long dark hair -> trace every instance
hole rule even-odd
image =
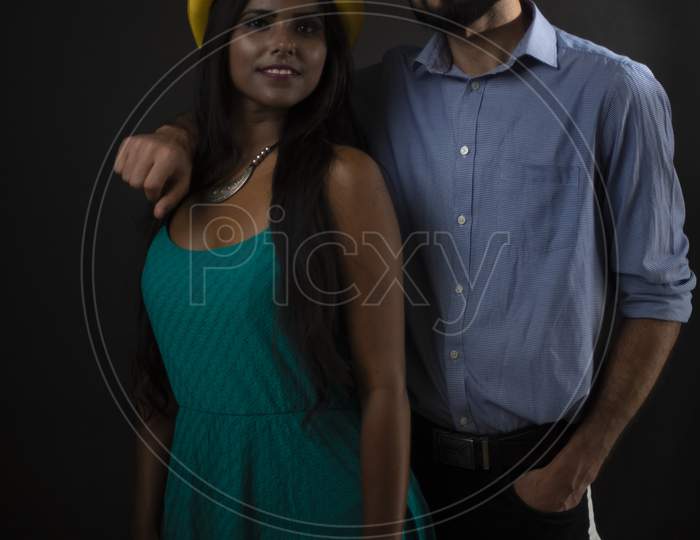
[[[274,172],[271,207],[284,209],[284,219],[270,222],[270,231],[285,233],[272,235],[282,276],[296,276],[299,281],[282,279],[278,284],[281,297],[287,301],[277,309],[278,321],[294,347],[316,391],[316,400],[305,416],[305,422],[330,403],[337,389],[344,397],[356,390],[350,363],[351,354],[341,299],[318,291],[340,291],[345,280],[341,269],[338,243],[333,245],[334,218],[326,197],[326,180],[334,155],[334,145],[358,145],[358,140],[350,108],[352,59],[342,22],[334,3],[319,3],[319,9],[325,14],[324,21],[327,55],[321,79],[313,93],[288,111],[278,146],[278,156]],[[199,82],[194,105],[194,117],[199,137],[193,160],[191,191],[196,191],[229,173],[241,155],[232,137],[234,88],[229,73],[227,47],[231,29],[239,20],[248,0],[214,0],[198,67]],[[154,410],[169,416],[169,383],[141,297],[139,351],[132,366],[133,395],[147,420]],[[156,220],[149,235],[152,240],[160,224]],[[305,241],[317,237],[320,243]]]

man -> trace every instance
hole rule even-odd
[[[673,164],[673,139],[668,98],[647,67],[553,27],[532,2],[515,0],[413,0],[418,19],[437,29],[424,48],[400,47],[387,52],[382,61],[357,73],[355,108],[370,153],[383,168],[406,243],[407,379],[413,412],[412,465],[433,512],[439,538],[597,538],[589,489],[618,438],[648,395],[690,313],[695,277],[688,267],[683,198]],[[127,139],[114,167],[133,187],[144,188],[159,218],[187,191],[191,138],[178,128],[164,127],[156,134]],[[592,393],[594,369],[606,350],[606,357]],[[162,199],[164,179],[178,179]],[[607,320],[616,323],[607,349]]]

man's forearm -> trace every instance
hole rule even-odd
[[[599,383],[600,387],[585,418],[557,459],[575,468],[574,483],[587,486],[592,483],[620,435],[635,415],[651,391],[676,342],[680,327],[678,322],[647,319],[624,319],[618,328],[611,353],[603,368]]]
[[[172,121],[165,124],[155,131],[159,133],[167,133],[175,138],[187,151],[190,156],[193,155],[198,139],[198,132],[193,113],[186,112],[179,115]]]

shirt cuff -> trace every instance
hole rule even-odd
[[[687,279],[669,284],[651,284],[633,276],[620,276],[620,299],[618,307],[621,315],[626,318],[645,318],[674,321],[684,323],[689,320],[692,310],[692,292],[696,283],[696,277],[692,271]]]

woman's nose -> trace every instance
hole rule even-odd
[[[296,54],[296,42],[292,31],[287,24],[283,23],[273,24],[273,31],[271,34],[271,42],[273,49],[273,53],[277,53]]]

